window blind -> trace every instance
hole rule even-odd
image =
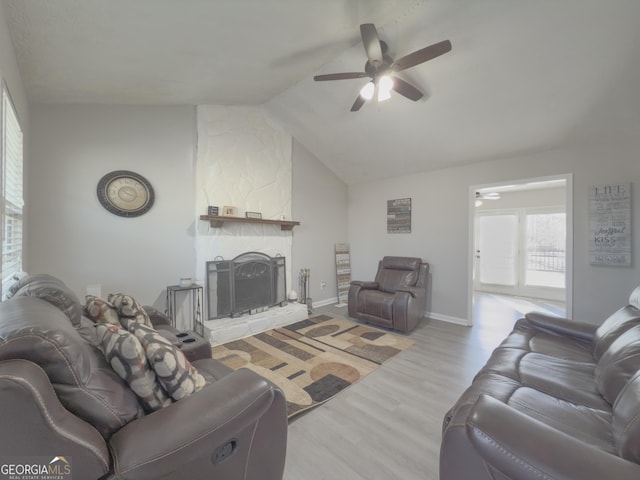
[[[6,87],[3,83],[2,94],[2,142],[1,157],[2,167],[1,171],[2,179],[2,236],[1,277],[2,281],[1,288],[2,298],[5,298],[8,286],[12,283],[12,277],[22,270],[23,222],[23,135],[18,118]]]

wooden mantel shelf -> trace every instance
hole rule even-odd
[[[213,229],[222,227],[224,223],[247,223],[273,225],[279,225],[283,231],[291,231],[294,226],[300,225],[300,222],[295,221],[262,219],[225,216],[219,216],[201,215],[200,220],[208,221]]]

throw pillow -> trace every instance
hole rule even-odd
[[[147,326],[150,328],[154,328],[147,314],[140,304],[131,296],[120,293],[109,294],[108,301],[114,305],[120,317],[120,322],[124,328],[130,331],[130,322],[136,322]]]
[[[158,380],[168,394],[176,401],[202,389],[206,383],[204,377],[192,366],[183,353],[168,340],[153,329],[140,324],[132,324],[131,331],[140,341],[145,350],[148,361],[155,372]]]
[[[96,327],[101,350],[114,371],[128,384],[133,392],[137,395],[147,412],[158,410],[172,403],[171,399],[156,381],[156,376],[154,372],[149,366],[144,350],[138,339],[132,334],[117,326],[104,323],[99,323]]]
[[[106,323],[118,326],[120,326],[118,312],[113,304],[99,297],[90,295],[86,295],[85,299],[86,299],[85,311],[87,316],[96,323]]]

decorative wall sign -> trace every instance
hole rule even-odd
[[[216,206],[208,206],[207,214],[210,216],[218,216],[219,214],[219,208]]]
[[[411,233],[411,198],[405,198],[403,199],[387,200],[387,233]]]
[[[335,254],[336,270],[337,288],[338,302],[337,306],[343,306],[347,304],[351,278],[350,256],[348,244],[340,244],[335,244]]]
[[[624,266],[631,266],[632,245],[631,232],[631,183],[623,184],[591,186],[589,190],[589,246],[590,264],[595,265]]]
[[[258,219],[262,219],[262,214],[259,212],[245,212],[245,217],[247,218]]]

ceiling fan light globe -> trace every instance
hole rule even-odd
[[[386,75],[379,78],[378,85],[378,101],[383,101],[388,99],[392,96],[390,93],[394,85],[393,79]]]
[[[379,80],[379,88],[381,91],[390,92],[394,85],[393,79],[389,76],[387,75],[383,75]]]
[[[373,82],[368,82],[368,83],[364,85],[360,91],[360,96],[366,100],[370,100],[373,98],[374,92],[375,87]]]

